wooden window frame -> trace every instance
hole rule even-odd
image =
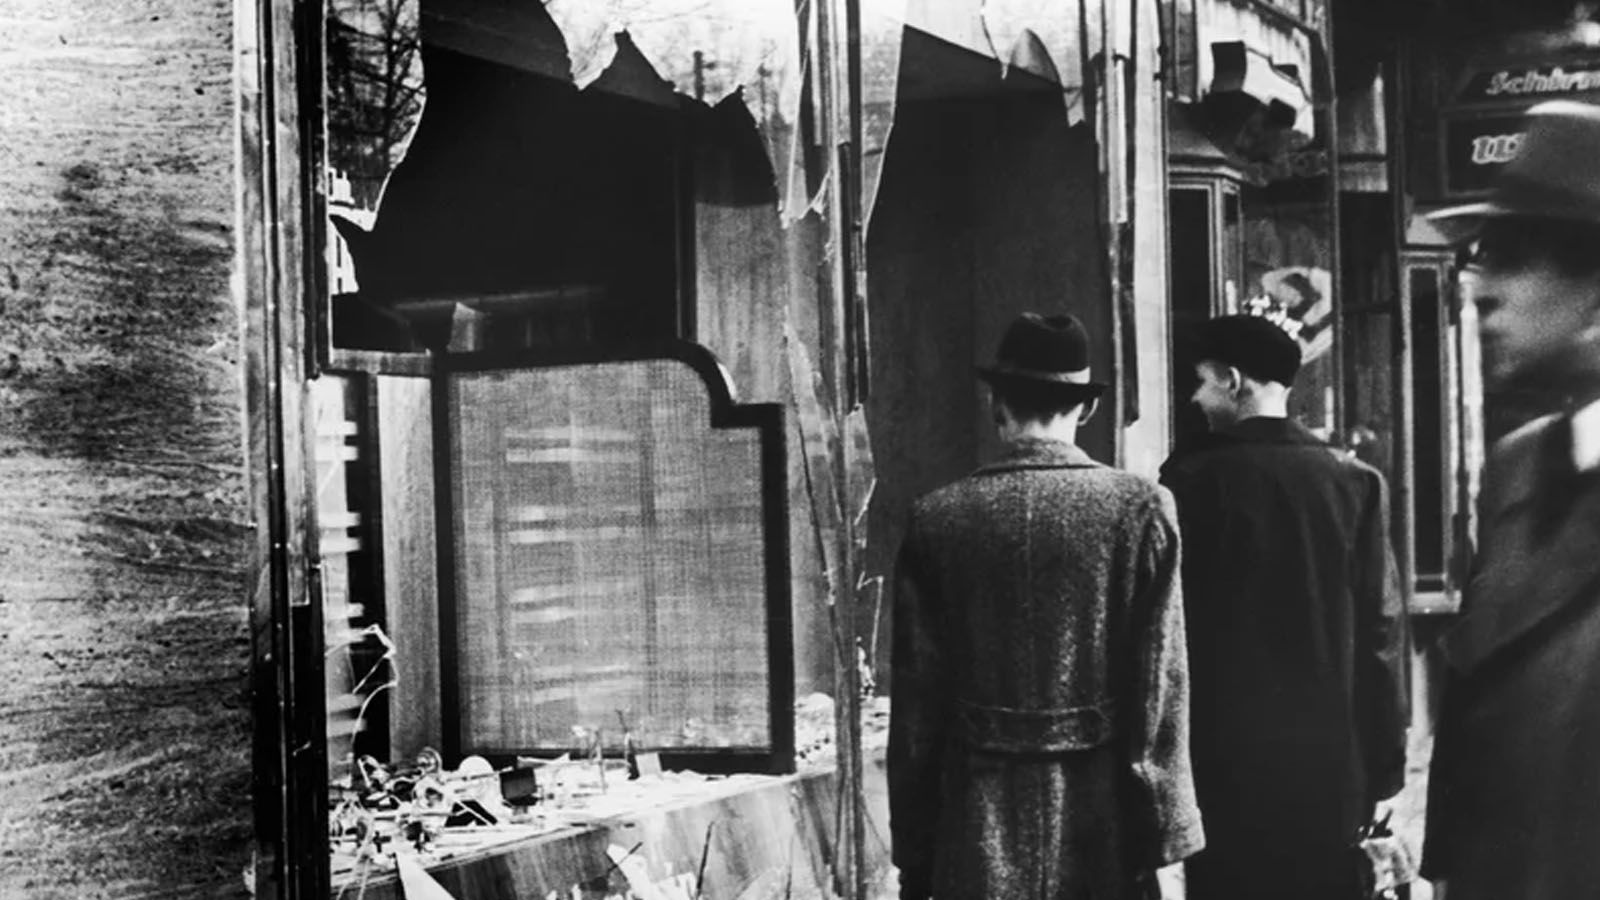
[[[462,750],[461,688],[458,640],[453,486],[447,459],[457,423],[451,417],[448,386],[452,375],[667,360],[683,363],[699,377],[708,392],[711,429],[753,429],[759,433],[768,667],[769,748],[762,752],[714,748],[662,751],[663,765],[709,773],[746,772],[789,773],[795,770],[794,674],[785,408],[779,403],[737,403],[726,374],[710,350],[686,340],[636,344],[574,347],[556,351],[463,354],[438,357],[432,375],[436,520],[439,584],[441,707],[445,759],[458,759]]]

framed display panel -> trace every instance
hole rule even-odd
[[[1243,261],[1238,182],[1218,176],[1173,176],[1169,190],[1169,249],[1172,276],[1169,283],[1169,317],[1180,350],[1186,345],[1182,337],[1213,316],[1237,312]],[[1171,413],[1175,446],[1187,446],[1204,438],[1210,431],[1198,409],[1188,402],[1198,383],[1191,360],[1183,352],[1174,352],[1170,365]]]
[[[434,413],[440,468],[441,591],[442,703],[447,758],[476,753],[492,759],[623,750],[624,733],[638,751],[660,751],[666,764],[705,770],[789,771],[793,764],[792,672],[787,535],[787,479],[781,405],[736,405],[716,360],[696,345],[676,343],[665,349],[560,358],[448,357],[437,363]]]
[[[1443,254],[1410,253],[1406,258],[1402,285],[1409,321],[1408,363],[1413,413],[1412,547],[1414,563],[1413,611],[1422,613],[1457,612],[1471,566],[1479,475],[1484,461],[1483,398],[1475,307],[1458,295],[1450,275],[1450,264]]]

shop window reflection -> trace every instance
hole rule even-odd
[[[1290,397],[1290,416],[1324,439],[1338,439],[1335,407],[1337,368],[1334,357],[1336,332],[1332,311],[1331,245],[1329,239],[1331,220],[1326,202],[1301,198],[1306,194],[1316,196],[1325,191],[1324,177],[1254,188],[1247,187],[1243,195],[1245,272],[1240,312],[1255,312],[1278,320],[1299,340],[1302,351],[1302,366]]]

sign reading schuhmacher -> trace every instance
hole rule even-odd
[[[1458,96],[1458,103],[1501,103],[1523,101],[1528,102],[1600,91],[1600,59],[1567,62],[1555,65],[1512,65],[1483,67],[1471,75]]]

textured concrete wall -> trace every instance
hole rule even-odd
[[[0,0],[0,676],[0,898],[240,896],[250,831],[246,629],[242,587],[245,535],[236,318],[229,290],[233,217],[231,6],[224,0]]]

